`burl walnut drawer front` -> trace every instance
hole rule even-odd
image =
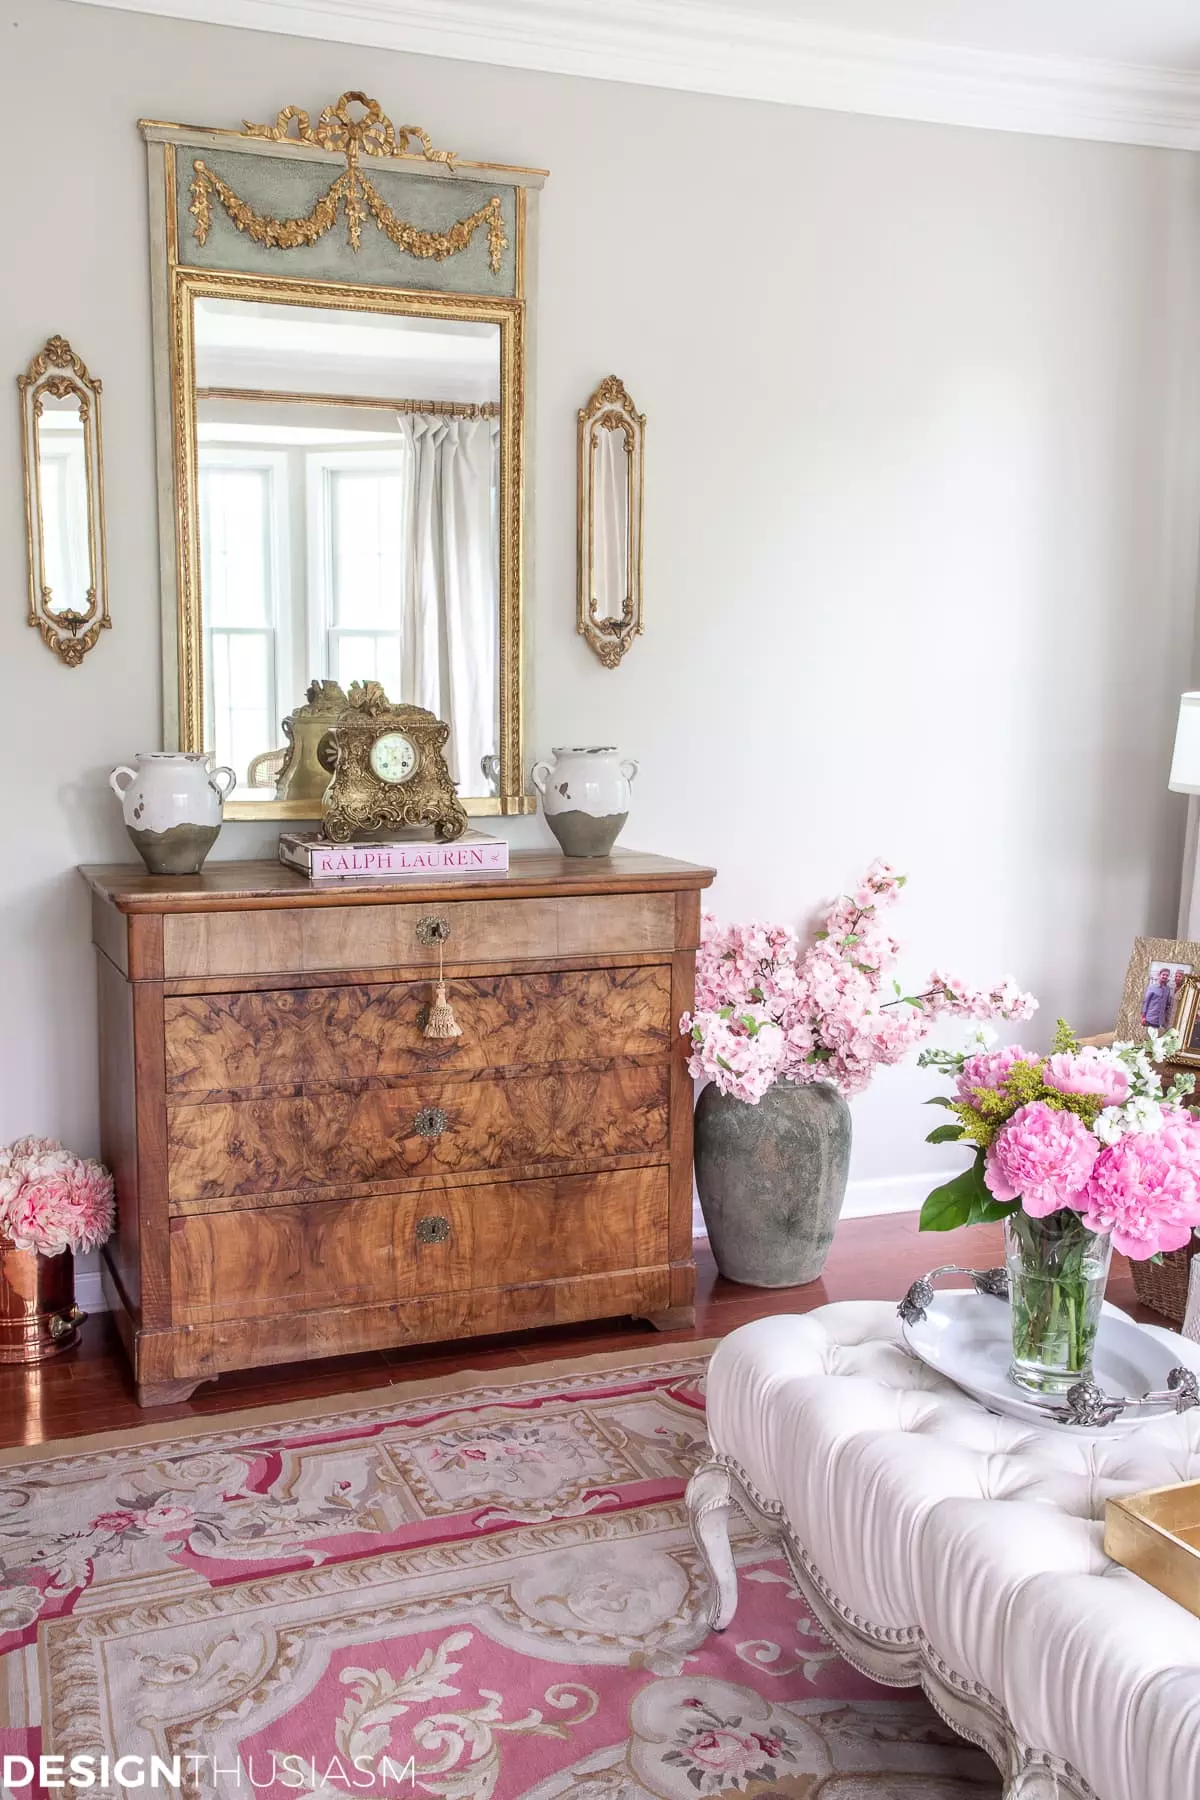
[[[449,928],[444,948],[447,961],[521,961],[592,954],[670,952],[675,943],[675,896],[671,892],[533,899],[363,904],[218,912],[166,914],[163,923],[164,971],[166,979],[437,965],[438,943],[423,941],[417,926],[434,915]]]
[[[172,1220],[170,1235],[175,1324],[404,1299],[661,1266],[667,1262],[668,1171],[664,1168],[417,1194],[398,1194],[318,1206],[288,1206]]]
[[[178,1098],[335,1085],[352,1081],[390,1081],[432,1073],[470,1076],[492,1069],[582,1060],[666,1055],[671,1045],[671,968],[661,964],[628,969],[462,978],[450,981],[450,996],[462,1037],[433,1040],[422,1035],[432,990],[429,981],[188,996],[165,1001],[166,1073],[168,1097]]]
[[[662,1060],[475,1081],[433,1081],[317,1094],[168,1106],[168,1181],[171,1206],[267,1192],[355,1187],[416,1177],[443,1177],[483,1170],[537,1173],[561,1164],[619,1159],[667,1160],[670,1064]]]

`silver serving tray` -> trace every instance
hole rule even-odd
[[[973,1271],[949,1266],[913,1284],[899,1308],[905,1342],[914,1356],[941,1374],[990,1411],[1046,1428],[1076,1432],[1091,1428],[1114,1436],[1155,1418],[1200,1404],[1200,1387],[1195,1370],[1180,1363],[1181,1339],[1144,1329],[1112,1304],[1104,1305],[1097,1335],[1093,1381],[1079,1383],[1061,1399],[1028,1394],[1008,1378],[1012,1355],[1009,1313],[1003,1271]],[[968,1275],[973,1286],[934,1292],[932,1279],[947,1273]]]

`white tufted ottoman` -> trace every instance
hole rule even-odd
[[[1107,1559],[1101,1546],[1106,1498],[1200,1476],[1200,1411],[1166,1417],[1123,1436],[1040,1430],[990,1414],[905,1351],[894,1305],[853,1301],[756,1322],[733,1332],[715,1351],[708,1377],[708,1422],[713,1454],[687,1490],[692,1527],[718,1589],[712,1624],[722,1630],[734,1616],[737,1583],[726,1530],[732,1501],[782,1546],[813,1610],[848,1661],[884,1683],[922,1686],[949,1724],[995,1759],[1012,1800],[1200,1800],[1200,1620]],[[1197,1347],[1174,1338],[1182,1360],[1200,1367]]]

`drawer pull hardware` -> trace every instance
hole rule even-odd
[[[417,1221],[416,1236],[418,1244],[433,1244],[447,1242],[451,1234],[451,1223],[445,1216],[425,1216]]]
[[[445,1110],[439,1106],[429,1106],[419,1110],[413,1122],[413,1129],[416,1135],[426,1138],[438,1137],[446,1131],[448,1124],[448,1116]]]
[[[450,929],[448,921],[443,917],[435,915],[425,915],[417,922],[416,935],[422,945],[444,944],[449,939]]]

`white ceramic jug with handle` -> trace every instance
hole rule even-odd
[[[607,857],[628,816],[632,781],[639,770],[636,760],[621,758],[616,747],[556,747],[552,752],[553,762],[535,762],[530,775],[542,798],[544,817],[566,856],[574,857]]]
[[[238,781],[234,770],[224,765],[210,771],[206,753],[155,753],[137,753],[134,767],[121,765],[111,771],[108,782],[122,803],[124,819],[130,837],[152,875],[181,875],[197,873],[216,839],[223,821],[223,803]]]

